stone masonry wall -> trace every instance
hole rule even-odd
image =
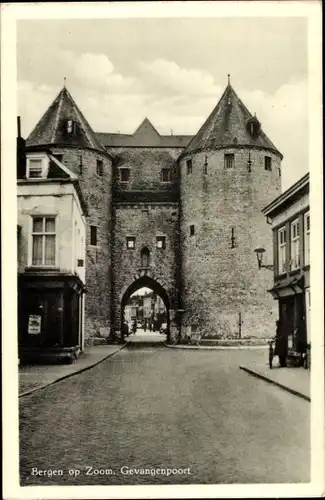
[[[63,154],[62,163],[79,175],[83,195],[88,205],[86,254],[86,288],[87,292],[85,296],[85,344],[92,344],[92,337],[100,335],[106,336],[110,335],[111,319],[111,251],[112,216],[112,160],[106,155],[96,151],[74,148],[66,148],[52,147],[52,154]],[[90,246],[90,225],[97,226],[97,246]],[[103,175],[99,176],[96,172],[97,159],[103,160]]]
[[[168,295],[171,309],[175,309],[177,301],[178,290],[177,275],[178,223],[178,204],[147,204],[133,205],[114,205],[114,215],[113,277],[113,307],[115,315],[115,327],[118,332],[120,328],[121,300],[126,290],[143,274],[147,274],[162,286]],[[149,269],[143,270],[141,263],[141,250],[145,247],[149,248],[150,254]],[[166,245],[164,249],[156,248],[156,236],[165,236]],[[126,243],[126,236],[135,237],[135,249],[128,249]]]
[[[162,193],[166,192],[178,194],[178,186],[179,188],[177,165],[176,161],[182,150],[181,148],[153,148],[143,147],[141,148],[120,148],[110,149],[110,151],[116,158],[114,165],[115,178],[114,189],[117,194],[122,191],[149,191],[153,193],[158,192]],[[128,183],[121,182],[119,172],[121,168],[129,168],[130,172],[130,179]],[[164,168],[169,169],[171,173],[171,181],[166,183],[161,181],[161,172]]]
[[[253,250],[260,246],[266,249],[265,262],[272,263],[272,232],[260,210],[280,193],[280,157],[268,151],[244,148],[228,148],[224,150],[198,153],[192,157],[193,168],[191,174],[187,174],[186,158],[181,159],[181,224],[183,293],[184,307],[183,336],[189,327],[198,327],[203,329],[203,333],[221,336],[239,335],[239,312],[242,319],[242,336],[257,336],[262,337],[274,334],[277,315],[277,304],[266,290],[272,287],[273,273],[265,269],[258,270],[256,255]],[[233,168],[224,168],[224,152],[235,154],[235,164]],[[264,170],[264,156],[272,156],[272,171]],[[195,225],[195,235],[190,237],[190,225]],[[234,231],[235,248],[232,248],[232,227]],[[251,172],[248,171],[249,152],[251,161]],[[206,159],[208,164],[206,175],[203,171]]]

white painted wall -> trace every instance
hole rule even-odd
[[[18,272],[24,272],[26,267],[30,267],[32,263],[32,216],[56,216],[56,267],[62,272],[77,274],[84,283],[85,281],[85,251],[86,229],[86,221],[81,208],[79,198],[73,184],[69,183],[51,182],[51,183],[39,181],[38,183],[25,181],[24,183],[18,183],[17,189],[18,195],[18,223],[21,227],[20,238],[20,250]],[[77,258],[84,259],[84,267],[77,267]],[[74,233],[76,227],[79,231],[80,239],[78,241]],[[81,249],[81,237],[84,241]],[[79,248],[75,248],[78,244]]]
[[[309,196],[310,195],[306,194],[304,196],[295,202],[289,207],[284,211],[278,214],[272,218],[272,223],[273,227],[280,225],[303,210],[308,208],[309,206]]]

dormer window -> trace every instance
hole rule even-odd
[[[70,119],[66,121],[66,133],[70,135],[72,135],[76,133],[76,122]]]
[[[37,179],[46,178],[48,169],[48,159],[46,156],[42,157],[38,156],[39,157],[27,157],[27,164],[26,177],[29,179]]]
[[[252,138],[256,139],[260,134],[261,129],[261,125],[256,116],[249,118],[246,123],[247,130],[249,134],[250,134]]]

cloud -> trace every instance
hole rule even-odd
[[[176,62],[162,59],[157,59],[151,62],[140,62],[139,66],[146,75],[155,84],[171,91],[189,95],[213,95],[219,92],[219,87],[215,84],[214,79],[208,72],[198,69],[189,69],[180,67]]]
[[[273,94],[267,94],[259,90],[248,92],[243,90],[238,93],[249,110],[256,113],[261,123],[264,131],[284,156],[282,164],[282,187],[285,189],[297,180],[309,170],[308,157],[308,140],[309,136],[308,121],[308,87],[307,80],[301,79],[302,80],[291,81],[283,85]]]
[[[56,53],[55,60],[58,70],[55,81],[51,84],[38,78],[34,81],[20,80],[18,89],[19,101],[19,112],[22,117],[23,133],[27,136],[62,87],[64,75],[68,75],[67,87],[95,131],[110,132],[132,133],[146,115],[161,134],[169,134],[172,130],[174,134],[195,134],[216,105],[225,87],[218,85],[210,74],[203,70],[182,68],[175,62],[162,59],[157,59],[149,63],[140,62],[141,75],[123,75],[116,71],[113,63],[107,55],[99,53],[74,54],[68,51],[60,51]],[[260,89],[251,90],[236,88],[237,94],[252,113],[256,112],[264,131],[280,151],[284,154],[283,167],[283,188],[286,188],[308,170],[308,123],[307,80],[287,81],[273,93],[268,93]]]

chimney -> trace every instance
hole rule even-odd
[[[21,118],[19,115],[17,118],[17,173],[17,178],[25,178],[26,172],[26,162],[25,145],[25,141],[21,136]]]
[[[20,138],[21,136],[21,118],[19,115],[17,118],[17,137]]]

